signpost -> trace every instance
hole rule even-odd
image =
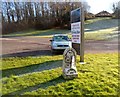
[[[80,54],[80,47],[81,37],[81,33],[80,35],[81,31],[81,9],[79,8],[77,9],[76,9],[72,11],[71,12],[71,25],[72,39],[72,46],[76,51],[79,56]]]
[[[72,11],[71,12],[71,25],[72,39],[72,43],[80,44],[81,39],[80,41],[81,26],[81,22],[80,17],[81,9],[80,8]]]
[[[80,54],[80,62],[83,62],[84,64],[84,14],[83,7],[79,8],[78,8],[72,11],[71,12],[71,26],[72,40],[72,46],[76,51],[79,56]]]
[[[81,13],[82,11],[81,18],[81,39],[80,52],[80,63],[83,64],[84,64],[84,14],[83,5],[82,7],[81,10],[82,8]]]

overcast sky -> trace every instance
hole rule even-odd
[[[111,13],[114,12],[112,10],[112,6],[114,2],[116,2],[120,1],[120,0],[86,0],[90,6],[91,8],[90,7],[90,12],[94,13],[95,14],[101,11],[105,10]]]

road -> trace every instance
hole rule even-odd
[[[52,55],[51,52],[50,47],[51,49],[50,44],[50,38],[44,38],[33,36],[25,36],[27,37],[23,36],[25,37],[16,37],[4,38],[0,38],[0,42],[2,42],[2,57],[11,57],[18,56],[18,57],[25,56],[23,57],[30,56],[37,56]],[[118,42],[116,38],[115,40],[107,41],[101,41],[89,40],[85,40],[85,53],[96,53],[113,52],[117,52],[118,50]]]

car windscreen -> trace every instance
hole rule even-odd
[[[54,36],[53,39],[55,41],[68,41],[69,40],[67,36]]]

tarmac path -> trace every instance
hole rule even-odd
[[[2,52],[1,56],[4,57],[17,57],[15,56],[19,57],[34,56],[41,56],[48,55],[52,55],[51,52],[50,42],[50,38],[44,38],[33,36],[25,36],[23,37],[12,37],[4,38],[0,38],[0,42],[2,42]],[[113,39],[115,40],[103,41],[87,40],[85,40],[85,53],[104,53],[117,52],[118,50],[118,39]]]

